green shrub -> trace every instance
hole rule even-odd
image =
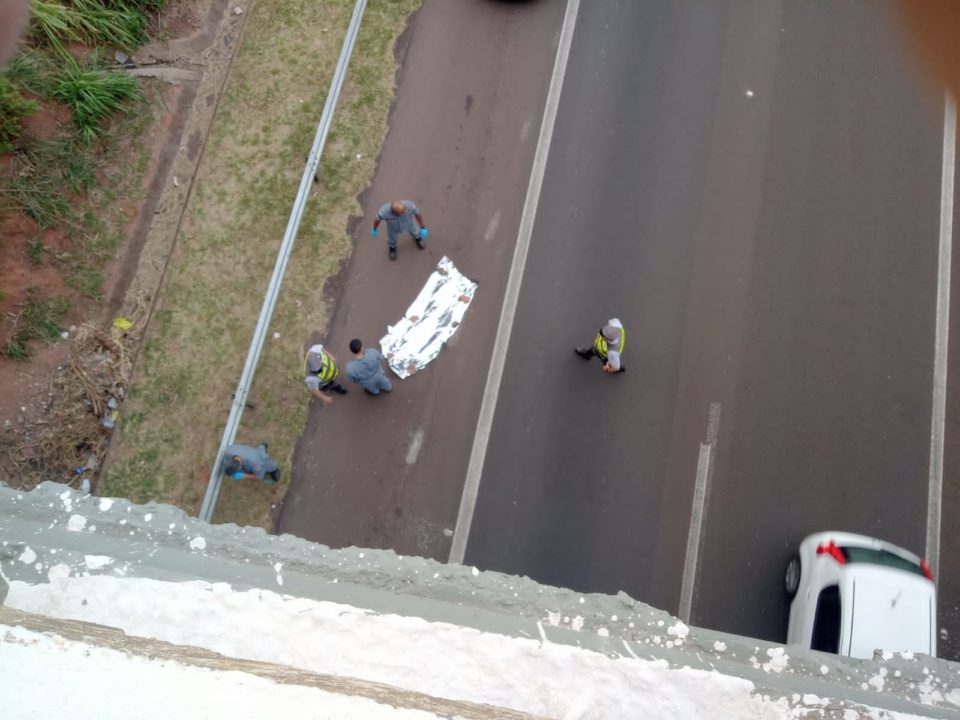
[[[36,288],[29,288],[24,302],[14,317],[7,342],[0,354],[14,359],[25,359],[31,355],[30,342],[36,340],[48,343],[52,343],[59,339],[62,319],[69,308],[69,301],[64,297],[41,298]]]
[[[55,63],[48,55],[36,49],[31,49],[15,57],[10,63],[6,72],[7,77],[16,85],[39,96],[48,97],[52,89],[52,81],[57,71]]]
[[[9,196],[19,209],[38,223],[42,228],[77,224],[67,195],[70,191],[80,193],[85,192],[92,187],[95,177],[93,154],[89,145],[70,138],[60,138],[47,141],[33,141],[26,144],[21,155],[23,166],[9,186]]]
[[[108,7],[114,9],[135,9],[146,15],[154,14],[159,12],[164,9],[167,4],[167,0],[103,0],[103,4]]]
[[[38,108],[38,104],[23,97],[18,90],[6,75],[0,75],[0,151],[9,148],[14,140],[20,135],[22,129],[21,124],[22,118],[35,112]]]
[[[67,58],[61,71],[54,84],[52,96],[68,105],[71,109],[75,125],[81,138],[88,142],[96,138],[102,130],[101,121],[114,112],[127,110],[126,102],[141,98],[141,93],[135,78],[121,71],[112,71],[97,67],[95,63],[82,65],[72,58]]]
[[[46,43],[65,54],[65,42],[77,41],[92,45],[106,44],[127,50],[132,50],[146,42],[147,38],[146,30],[147,18],[134,4],[112,3],[119,7],[107,7],[96,0],[72,0],[71,4],[65,5],[55,0],[31,0],[31,18],[30,31],[34,39]]]

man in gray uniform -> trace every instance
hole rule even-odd
[[[229,445],[225,450],[221,465],[223,472],[238,481],[248,478],[256,478],[268,484],[275,484],[280,479],[280,470],[278,465],[267,453],[267,444],[263,443],[256,448],[240,444]],[[269,481],[265,478],[269,476]]]
[[[378,236],[378,228],[381,222],[386,222],[388,231],[388,252],[391,260],[395,260],[398,236],[402,233],[409,233],[415,241],[419,249],[424,249],[424,241],[428,234],[422,214],[413,202],[405,200],[385,204],[380,208],[372,226],[371,234],[374,238]]]
[[[369,395],[378,395],[382,392],[392,392],[392,384],[385,374],[382,366],[383,358],[380,352],[372,348],[365,349],[360,339],[354,338],[348,346],[356,359],[349,361],[347,365],[347,375],[351,381],[362,386]]]

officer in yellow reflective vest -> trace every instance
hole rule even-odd
[[[603,371],[607,373],[620,373],[626,371],[621,358],[625,342],[625,331],[620,320],[613,317],[599,331],[591,347],[576,347],[575,352],[583,358],[588,360],[595,356],[603,362]]]
[[[334,401],[329,392],[335,392],[342,395],[347,394],[347,390],[334,379],[340,374],[335,358],[332,354],[325,350],[322,344],[311,346],[306,355],[304,366],[305,383],[313,396],[319,399],[325,404],[329,404]]]

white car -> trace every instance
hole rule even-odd
[[[857,658],[872,658],[875,650],[898,652],[916,652],[936,656],[936,590],[928,564],[915,555],[890,543],[860,535],[842,532],[821,532],[809,536],[800,543],[799,554],[788,562],[785,577],[785,590],[792,600],[786,643]]]

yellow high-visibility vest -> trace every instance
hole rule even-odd
[[[606,361],[608,356],[608,347],[609,343],[607,339],[602,335],[602,327],[595,340],[594,345],[597,354],[602,360]],[[625,331],[623,328],[619,328],[619,340],[616,349],[622,353],[625,343]]]
[[[330,382],[339,374],[339,370],[336,364],[330,355],[325,350],[321,352],[321,369],[313,373],[308,369],[308,363],[309,353],[305,356],[304,365],[304,375],[316,374],[322,386]]]

